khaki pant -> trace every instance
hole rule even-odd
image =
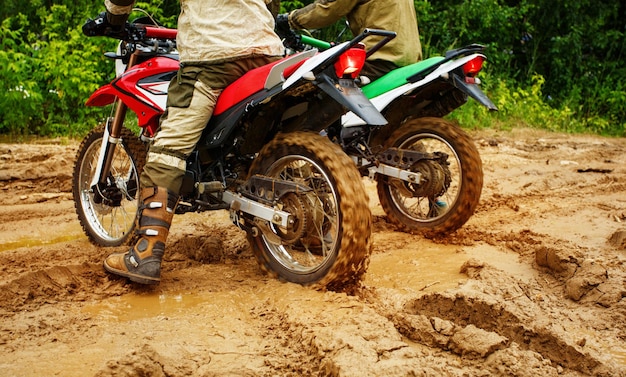
[[[256,57],[216,64],[198,63],[182,63],[177,76],[172,79],[169,86],[168,93],[167,108],[161,119],[160,127],[149,149],[146,164],[141,175],[141,187],[160,186],[178,194],[181,186],[186,169],[186,160],[196,146],[203,131],[211,118],[217,99],[223,89],[248,71],[276,60],[272,57]]]

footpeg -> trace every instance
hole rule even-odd
[[[196,183],[196,187],[198,194],[213,193],[222,192],[226,189],[225,188],[221,181],[212,181],[210,182],[200,182]]]

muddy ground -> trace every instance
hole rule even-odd
[[[374,216],[374,251],[362,288],[355,294],[323,292],[269,278],[259,269],[242,232],[230,225],[227,212],[179,215],[174,220],[160,286],[147,288],[108,276],[101,267],[104,256],[124,248],[104,249],[91,245],[81,231],[71,200],[71,174],[78,142],[61,140],[24,144],[0,144],[0,376],[517,376],[626,376],[626,140],[547,133],[534,130],[472,132],[484,162],[485,186],[477,212],[463,228],[449,236],[432,239],[399,232],[386,220],[371,182],[365,180]]]

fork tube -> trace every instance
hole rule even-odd
[[[103,137],[103,141],[101,146],[99,162],[99,172],[96,172],[95,179],[97,176],[97,183],[105,183],[111,167],[116,145],[122,142],[121,137],[121,133],[128,108],[128,106],[118,97],[116,101],[116,110],[112,122],[107,122],[105,131]],[[138,52],[134,52],[129,59],[126,70],[127,70],[136,64],[138,57]]]

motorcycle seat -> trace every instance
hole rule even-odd
[[[407,78],[413,75],[429,68],[437,64],[445,58],[443,57],[433,57],[404,67],[401,67],[390,72],[362,88],[363,92],[368,99],[371,99],[391,90],[401,86],[407,83]]]
[[[234,105],[242,101],[246,98],[262,90],[268,90],[280,84],[287,78],[291,76],[296,69],[302,65],[304,61],[317,53],[317,49],[312,49],[301,53],[289,56],[266,65],[249,71],[242,76],[223,90],[219,97],[214,110],[214,115],[219,115]]]

